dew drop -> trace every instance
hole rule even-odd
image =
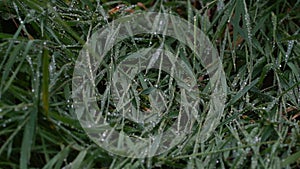
[[[102,135],[104,137],[106,137],[108,132],[109,132],[109,130],[105,130]]]
[[[287,62],[292,51],[292,49],[294,45],[294,40],[290,40],[289,42],[288,40],[288,47],[287,51],[285,55],[285,62]]]
[[[28,109],[29,108],[26,106],[21,109],[24,111]]]
[[[251,34],[252,30],[251,31],[252,28],[251,27],[249,14],[247,12],[245,15],[246,26],[248,34],[248,38],[251,43],[252,37],[252,32]]]
[[[260,142],[261,138],[257,136],[254,138],[254,141],[255,143]]]

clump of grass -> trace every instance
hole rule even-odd
[[[49,2],[34,0],[0,1],[0,71],[0,168],[149,168],[250,168],[299,168],[300,134],[299,122],[300,106],[300,67],[299,22],[300,1],[289,2],[284,0],[272,1],[237,0],[191,1],[145,1],[145,10],[134,1],[70,1],[58,0]],[[197,134],[201,126],[195,126],[195,132],[187,137],[181,144],[169,151],[152,158],[142,159],[134,159],[117,156],[102,149],[92,142],[81,127],[75,115],[71,97],[71,87],[73,70],[78,54],[86,40],[97,30],[117,18],[144,10],[151,11],[167,11],[184,18],[201,29],[211,40],[219,52],[225,71],[228,92],[225,110],[221,122],[211,136],[203,143]],[[192,58],[186,57],[195,72],[202,76],[202,67],[197,68]],[[140,46],[149,47],[149,36],[139,36]],[[124,56],[135,48],[125,41],[129,45],[126,49],[116,45],[115,50],[124,52]],[[135,125],[129,125],[127,133],[141,132]],[[154,72],[148,74],[148,79],[155,81],[158,75]],[[170,44],[170,48],[176,52],[175,44]],[[147,108],[147,101],[141,108]],[[114,7],[123,4],[121,9]],[[101,83],[105,84],[105,79]]]

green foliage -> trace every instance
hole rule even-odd
[[[137,1],[63,0],[42,1],[38,0],[2,0],[0,4],[0,140],[0,168],[128,168],[270,168],[300,168],[300,133],[300,36],[300,1],[271,0],[261,1],[252,0],[172,1],[154,1],[150,0],[143,2],[147,9],[137,5]],[[183,17],[206,33],[218,50],[225,70],[228,94],[224,114],[219,125],[211,137],[203,143],[198,136],[201,126],[195,126],[195,132],[186,138],[183,143],[170,151],[149,159],[132,159],[113,155],[99,147],[89,139],[77,120],[71,100],[71,88],[74,65],[80,50],[91,34],[112,20],[136,12],[145,10],[169,12]],[[183,59],[194,71],[199,78],[204,74],[203,68],[195,62],[191,55],[185,55],[188,51],[181,51],[171,39],[165,42],[174,53],[178,52]],[[141,83],[142,108],[148,108],[147,95],[154,87],[144,83],[143,76],[136,77]],[[116,46],[114,50],[126,56],[137,47],[124,40],[123,45]],[[138,47],[149,46],[149,37],[141,35],[136,42]],[[201,95],[204,103],[209,97],[205,87],[207,83],[204,79],[199,86],[203,91]],[[131,133],[139,132],[144,126],[132,124],[125,131]],[[159,85],[166,91],[169,80],[166,76],[162,76]],[[146,77],[154,84],[157,79],[157,72],[150,72]],[[124,8],[116,10],[116,5],[125,4]],[[176,116],[176,109],[170,115],[169,120]],[[153,39],[153,44],[160,41],[159,36]]]

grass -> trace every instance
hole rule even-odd
[[[0,71],[0,168],[169,168],[299,168],[300,164],[300,122],[300,46],[299,42],[300,18],[300,0],[288,1],[223,0],[181,1],[144,1],[142,6],[135,1],[65,0],[46,1],[30,0],[1,0],[0,5]],[[75,62],[86,40],[96,31],[115,19],[142,11],[159,11],[168,12],[186,19],[190,23],[197,25],[209,38],[218,51],[224,67],[228,93],[224,113],[218,125],[210,137],[203,142],[199,136],[201,124],[193,126],[193,133],[186,137],[183,142],[169,151],[152,158],[134,159],[114,155],[99,147],[89,138],[81,126],[76,116],[72,98],[72,79]],[[198,78],[204,77],[205,72],[199,64],[200,61],[193,57],[191,50],[169,37],[149,35],[138,35],[130,39],[125,39],[113,48],[108,55],[103,65],[103,76],[99,78],[98,91],[100,95],[99,102],[104,98],[108,99],[111,95],[104,97],[106,83],[110,80],[109,67],[117,63],[108,56],[118,53],[125,57],[142,47],[158,46],[163,40],[172,53],[176,53],[188,64]],[[137,91],[141,91],[141,97],[132,90],[132,98],[141,99],[140,108],[146,110],[150,108],[148,95],[155,84],[161,86],[161,90],[174,94],[174,102],[176,102],[176,86],[163,71],[142,72],[138,78]],[[206,110],[210,91],[206,88],[208,79],[204,78],[199,84],[202,105],[201,109]],[[125,132],[135,135],[140,133],[149,126],[126,122]],[[164,120],[171,123],[177,117],[176,106],[170,106],[170,112]],[[113,107],[107,102],[99,107],[113,111]],[[115,8],[119,4],[126,5],[119,9]],[[155,132],[155,128],[144,135]],[[144,84],[145,77],[149,80]]]

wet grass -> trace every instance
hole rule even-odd
[[[290,1],[281,0],[275,1],[236,0],[190,1],[155,1],[149,0],[137,5],[136,1],[97,1],[84,0],[78,1],[58,0],[52,1],[26,0],[13,0],[9,1],[0,1],[0,80],[0,168],[145,168],[300,168],[300,146],[300,46],[299,42],[300,20],[300,0]],[[228,94],[224,114],[216,129],[206,141],[201,141],[199,134],[202,125],[195,125],[194,133],[185,138],[183,142],[169,151],[152,158],[142,159],[133,159],[114,155],[97,146],[85,133],[75,115],[72,97],[72,78],[75,62],[84,43],[96,30],[106,25],[111,21],[134,12],[159,11],[169,12],[184,18],[201,29],[210,39],[218,51],[223,64],[226,77]],[[206,85],[205,71],[191,55],[189,50],[183,51],[178,50],[183,46],[171,40],[165,42],[171,51],[178,52],[199,78],[199,86],[203,103],[208,100]],[[143,76],[139,76],[142,103],[140,108],[145,110],[149,108],[147,94],[155,84],[161,85],[163,90],[172,91],[168,87],[170,79],[164,74],[158,78],[159,71],[147,73],[148,83],[143,83]],[[123,41],[121,45],[116,45],[111,53],[118,52],[126,56],[137,48],[129,41]],[[135,37],[135,42],[138,47],[150,47],[149,35]],[[127,134],[141,133],[144,128],[138,124],[128,124],[126,130]],[[99,83],[99,94],[104,93],[105,82],[109,78],[107,73]],[[162,37],[150,37],[152,45],[161,42]],[[171,109],[175,111],[166,117],[166,121],[171,121],[176,114],[176,109]],[[111,62],[109,57],[106,61],[107,71]],[[201,108],[207,111],[207,105],[203,104]],[[125,4],[120,8],[114,8],[121,4]],[[107,108],[114,109],[110,104]]]

